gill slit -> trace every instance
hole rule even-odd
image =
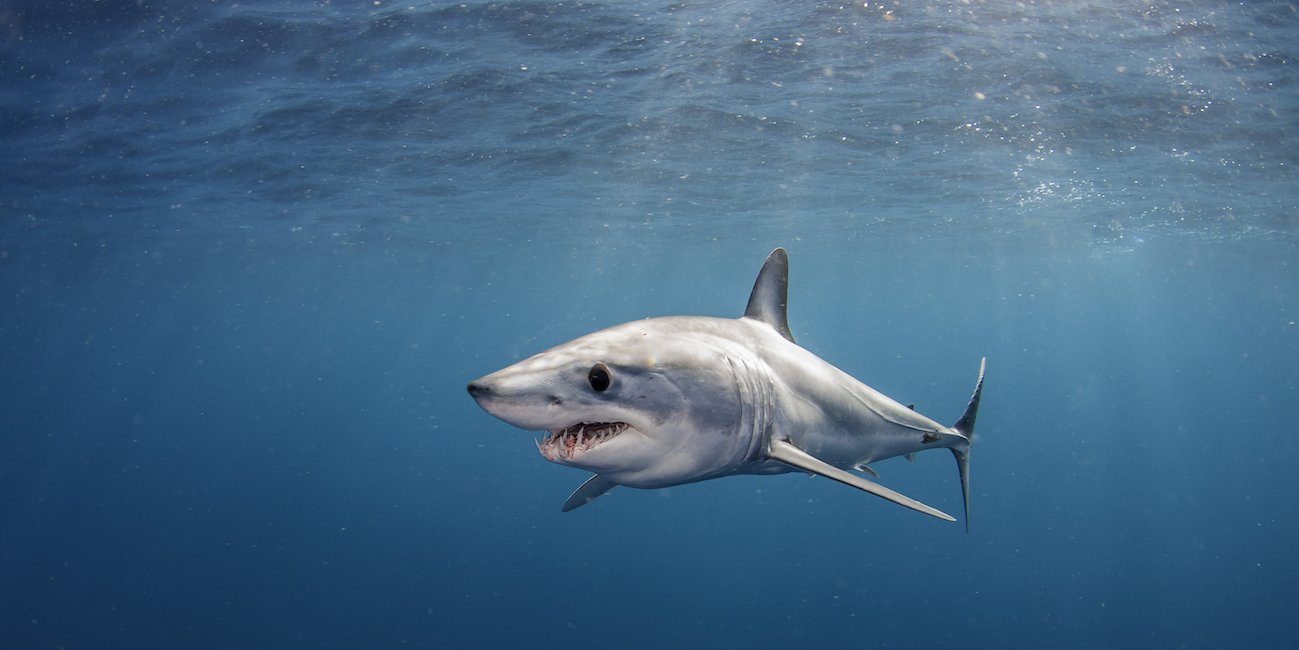
[[[751,461],[759,459],[765,452],[765,445],[770,436],[773,418],[774,405],[773,401],[774,389],[769,373],[765,373],[741,357],[737,360],[727,356],[740,398],[740,409],[738,427],[738,434],[748,436],[748,444],[743,461]]]

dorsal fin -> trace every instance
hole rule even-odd
[[[761,321],[770,325],[789,341],[794,341],[787,322],[788,268],[788,259],[786,251],[782,248],[776,248],[768,256],[759,273],[750,296],[744,317]]]

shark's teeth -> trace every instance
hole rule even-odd
[[[549,460],[568,460],[573,458],[576,453],[587,451],[630,428],[629,424],[620,422],[606,423],[580,422],[565,428],[549,431],[538,444],[539,452]]]

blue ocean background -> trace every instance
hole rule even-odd
[[[1299,9],[1291,2],[520,2],[169,2],[3,0],[0,14],[0,648],[917,648],[1278,648],[1293,645],[1299,556],[1299,389]],[[761,259],[777,245],[791,253],[790,324],[802,346],[943,423],[960,416],[984,354],[989,370],[972,461],[972,532],[805,475],[737,477],[656,491],[621,489],[571,514],[558,507],[586,475],[541,460],[529,435],[482,413],[464,391],[466,381],[594,329],[656,314],[740,315]],[[879,463],[883,484],[950,512],[960,512],[960,487],[949,455]]]

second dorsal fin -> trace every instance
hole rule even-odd
[[[788,259],[786,251],[782,248],[777,248],[770,253],[762,267],[755,282],[744,316],[770,325],[789,341],[794,341],[787,322],[788,268]]]

